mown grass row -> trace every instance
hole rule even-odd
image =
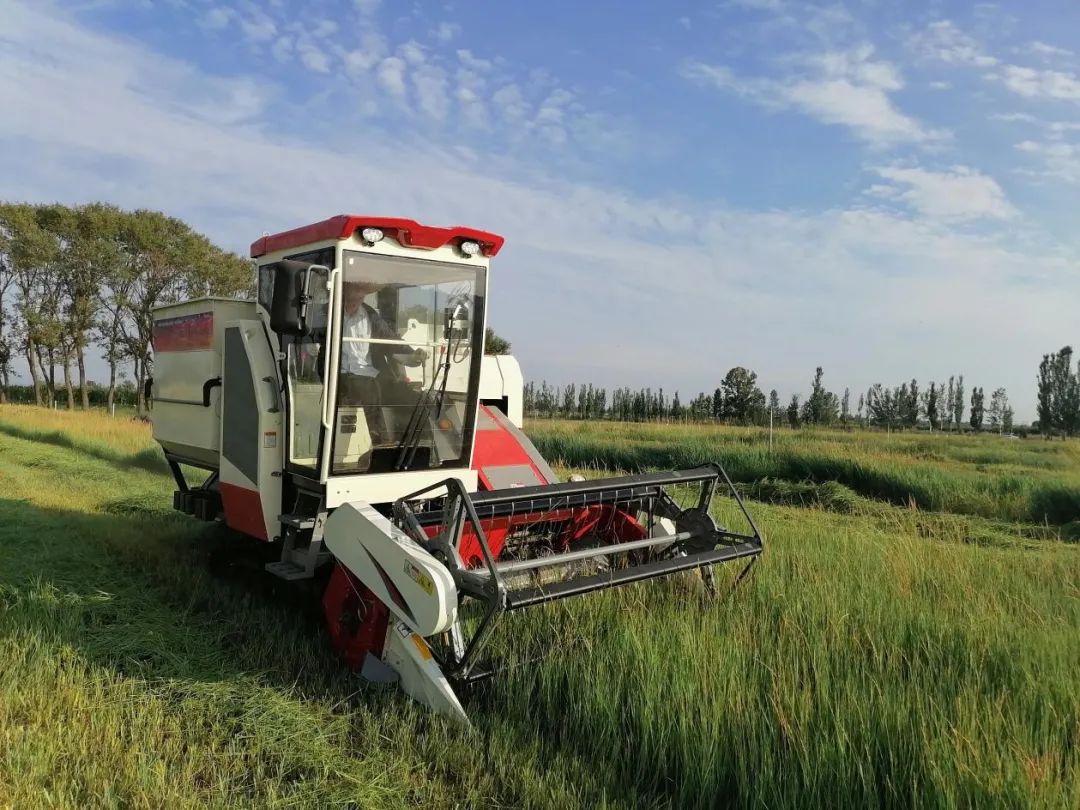
[[[146,448],[146,427],[128,424],[123,442],[107,437],[104,425],[73,431],[75,446],[18,437],[10,430],[67,430],[37,423],[37,414],[0,409],[0,672],[0,806],[581,807],[1076,807],[1080,798],[1080,548],[1051,539],[991,546],[929,541],[907,518],[983,525],[975,518],[857,505],[851,510],[752,504],[768,536],[766,556],[733,592],[734,569],[722,572],[720,599],[703,599],[699,583],[685,576],[660,586],[627,588],[512,616],[493,642],[506,671],[466,703],[476,731],[447,727],[393,693],[363,685],[339,666],[325,645],[312,596],[279,587],[259,575],[258,556],[230,553],[230,537],[168,512],[169,478],[130,462]],[[717,501],[717,519],[736,526],[732,502]]]
[[[735,481],[749,483],[767,479],[822,483],[835,481],[866,497],[927,510],[1035,523],[1065,524],[1080,518],[1080,447],[1071,442],[1046,442],[1039,439],[1013,440],[988,436],[964,436],[827,431],[776,431],[771,451],[766,434],[758,429],[691,426],[643,425],[538,420],[529,424],[529,434],[545,456],[570,466],[628,470],[677,469],[720,460]]]

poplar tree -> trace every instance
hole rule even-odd
[[[957,379],[953,402],[953,409],[951,414],[956,430],[959,431],[962,423],[965,406],[965,398],[964,378],[961,373]]]
[[[973,387],[971,399],[971,411],[969,423],[973,430],[977,432],[981,432],[984,422],[985,411],[984,408],[984,398],[983,389],[979,387]]]

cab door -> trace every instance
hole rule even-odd
[[[219,474],[219,485],[226,524],[239,531],[262,540],[273,540],[278,532],[278,519],[281,512],[282,414],[279,379],[268,335],[260,320],[236,320],[224,324],[222,376],[221,459]]]

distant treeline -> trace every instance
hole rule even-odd
[[[947,383],[932,382],[921,388],[916,378],[891,388],[878,383],[859,395],[853,406],[850,388],[838,395],[824,387],[822,367],[816,368],[809,394],[804,400],[797,393],[783,406],[775,388],[766,396],[757,384],[757,373],[740,366],[731,369],[712,393],[701,392],[688,402],[683,402],[678,391],[669,396],[663,389],[621,387],[610,391],[590,383],[559,386],[530,382],[525,386],[523,407],[527,416],[632,421],[690,421],[762,426],[772,424],[835,426],[856,425],[900,429],[924,426],[932,430],[990,430],[1007,433],[1013,430],[1014,413],[1004,388],[993,390],[988,404],[982,387],[975,387],[967,400],[963,375],[950,377]]]
[[[133,380],[128,379],[117,383],[112,389],[111,396],[108,386],[92,382],[88,383],[86,387],[88,406],[92,408],[109,408],[114,405],[119,408],[136,408],[138,404],[137,386]],[[5,403],[18,404],[35,404],[36,400],[33,385],[8,385],[5,390]],[[73,399],[69,404],[66,390],[62,388],[56,392],[54,405],[59,408],[75,408],[81,406],[81,390],[73,390]]]
[[[87,352],[97,348],[110,369],[104,405],[116,403],[124,367],[132,367],[135,404],[142,411],[144,386],[152,361],[152,308],[163,304],[198,296],[248,294],[253,285],[250,267],[244,259],[217,247],[180,220],[152,210],[126,211],[101,203],[76,206],[0,203],[0,403],[16,395],[10,384],[17,360],[23,360],[31,378],[32,401],[49,407],[61,399],[66,407],[91,407],[93,386],[86,377]]]

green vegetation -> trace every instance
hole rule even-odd
[[[1010,521],[1060,525],[1080,517],[1080,446],[1073,443],[916,433],[883,434],[869,431],[776,431],[771,452],[766,431],[750,428],[640,424],[613,426],[609,424],[568,421],[536,421],[529,431],[543,455],[560,463],[584,468],[635,470],[690,467],[720,459],[734,481],[751,484],[768,478],[794,482],[838,482],[864,497],[935,512],[945,512]]]
[[[125,419],[7,406],[0,411],[0,807],[155,807],[250,806],[328,807],[760,807],[877,806],[1076,807],[1080,794],[1080,551],[1060,526],[1010,522],[1029,517],[1042,492],[1062,492],[1052,524],[1064,523],[1080,489],[1073,443],[805,432],[781,435],[771,456],[759,430],[547,423],[529,426],[544,450],[578,468],[672,466],[719,458],[737,471],[768,538],[766,556],[732,593],[735,570],[722,571],[720,599],[706,601],[691,578],[606,593],[515,616],[496,640],[507,671],[465,702],[477,728],[471,732],[447,726],[391,691],[365,685],[337,664],[323,639],[313,594],[269,581],[260,574],[258,548],[170,512],[171,481],[154,461],[147,426]],[[723,499],[716,514],[729,521],[733,504]]]

